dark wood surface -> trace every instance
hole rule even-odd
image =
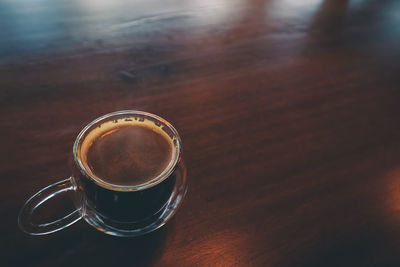
[[[400,0],[282,0],[144,1],[122,0],[52,1],[5,0],[0,2],[0,105],[1,143],[0,170],[1,266],[367,266],[400,266]],[[27,198],[45,186],[70,176],[68,161],[75,137],[88,122],[105,113],[125,109],[143,110],[160,115],[172,123],[181,134],[188,171],[189,189],[184,203],[174,218],[161,230],[139,238],[115,238],[98,232],[83,221],[52,235],[37,237],[25,235],[17,227],[17,213]]]

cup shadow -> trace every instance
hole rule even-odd
[[[90,231],[86,231],[81,241],[82,246],[77,253],[79,259],[79,264],[86,266],[120,265],[139,266],[152,266],[156,260],[160,257],[165,247],[165,243],[167,234],[167,227],[161,227],[161,228],[144,235],[136,237],[118,237],[106,235],[94,229]],[[73,261],[71,264],[75,264]]]
[[[166,243],[168,232],[173,231],[174,225],[173,218],[168,224],[152,232],[141,236],[133,237],[118,237],[105,234],[89,226],[86,222],[82,220],[63,230],[49,235],[39,236],[31,236],[24,233],[15,227],[15,234],[20,237],[16,239],[24,241],[11,244],[15,253],[9,255],[11,266],[88,266],[153,266],[158,261],[166,247]],[[22,253],[23,257],[19,257]]]

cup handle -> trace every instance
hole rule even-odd
[[[25,203],[20,212],[18,218],[18,224],[21,230],[28,234],[33,235],[43,235],[52,233],[68,227],[82,218],[82,216],[79,209],[78,209],[67,215],[62,218],[56,220],[52,222],[40,224],[34,224],[31,220],[32,215],[38,207],[47,201],[56,196],[64,193],[68,191],[76,191],[76,186],[71,176],[70,178],[63,180],[48,186],[42,189],[34,195]]]

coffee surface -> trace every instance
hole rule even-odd
[[[153,129],[145,125],[136,124],[117,126],[99,134],[94,139],[88,148],[86,154],[86,164],[94,175],[105,182],[115,185],[126,186],[131,186],[143,184],[150,181],[155,178],[165,170],[172,159],[172,143],[164,135],[160,133],[161,129]]]

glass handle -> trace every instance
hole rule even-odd
[[[18,218],[18,224],[21,230],[31,235],[40,235],[49,234],[58,231],[67,227],[80,220],[82,216],[79,209],[78,209],[67,215],[62,218],[56,220],[52,222],[40,224],[34,224],[31,220],[32,215],[38,207],[47,201],[56,196],[72,190],[73,191],[77,189],[71,177],[67,179],[63,180],[46,187],[41,190],[34,195],[28,200],[26,202],[20,212]]]

